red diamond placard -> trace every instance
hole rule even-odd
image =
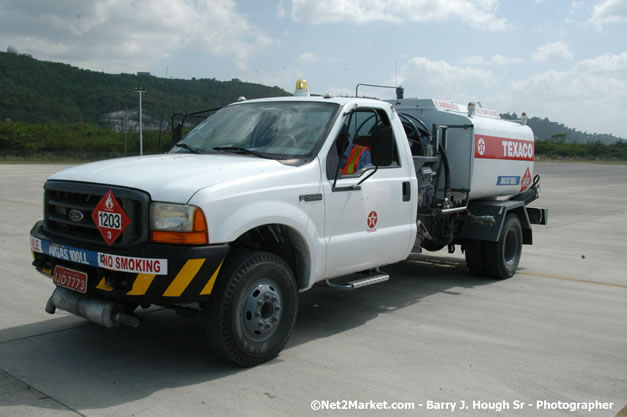
[[[528,166],[522,178],[521,183],[521,187],[520,192],[522,192],[526,190],[531,184],[532,180],[531,174],[529,169]]]
[[[101,199],[92,213],[92,219],[97,227],[108,246],[112,246],[114,243],[131,222],[130,218],[126,214],[110,189]]]

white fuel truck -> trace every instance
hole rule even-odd
[[[156,305],[204,315],[211,347],[218,354],[242,366],[257,365],[278,355],[290,336],[297,317],[299,294],[316,284],[346,290],[379,283],[390,277],[378,268],[406,259],[413,251],[462,248],[471,273],[505,279],[515,274],[524,244],[532,244],[532,224],[547,224],[547,210],[527,206],[538,197],[538,177],[533,177],[534,135],[524,122],[503,121],[495,111],[436,100],[404,99],[400,88],[397,99],[387,101],[354,97],[310,97],[301,81],[296,96],[238,101],[212,114],[173,146],[168,154],[107,160],[66,169],[50,177],[44,185],[44,219],[36,223],[30,233],[35,269],[50,277],[56,287],[45,308],[52,315],[57,307],[105,326],[139,325],[141,319],[133,313],[139,306]]]

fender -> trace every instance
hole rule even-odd
[[[523,201],[513,200],[475,200],[470,203],[469,210],[473,215],[483,216],[488,215],[493,216],[496,222],[493,226],[475,223],[468,221],[464,222],[460,236],[461,238],[482,240],[496,242],[499,237],[506,217],[509,212],[513,212],[517,214],[520,220],[523,231],[523,244],[532,244],[532,236],[531,223]]]
[[[264,200],[240,205],[235,211],[223,211],[215,215],[221,220],[209,230],[210,243],[228,243],[233,242],[247,232],[258,227],[271,224],[279,224],[290,228],[301,237],[310,260],[309,276],[305,280],[307,289],[316,281],[322,279],[326,262],[326,249],[324,237],[320,230],[323,226],[324,206],[322,201],[310,202],[301,201],[293,204],[277,200]],[[315,205],[319,205],[319,209],[315,210]],[[234,206],[229,203],[224,206]]]

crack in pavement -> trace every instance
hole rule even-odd
[[[37,337],[42,336],[58,333],[80,328],[85,327],[94,323],[88,321],[87,322],[75,325],[67,328],[55,330],[47,332],[38,333],[12,339],[0,341],[0,345],[12,342],[18,341],[25,340]]]
[[[26,390],[30,390],[34,393],[39,395],[39,400],[49,400],[57,404],[63,408],[77,415],[77,416],[86,417],[86,415],[73,408],[59,400],[53,397],[38,389],[5,370],[0,368],[0,370],[5,378],[11,379],[23,385]]]

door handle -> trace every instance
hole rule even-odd
[[[411,200],[411,188],[410,183],[411,182],[407,181],[402,183],[402,201],[406,202]]]

